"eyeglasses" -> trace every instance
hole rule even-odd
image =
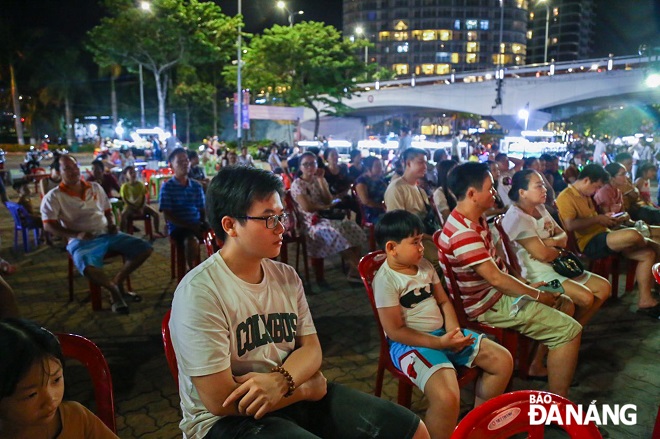
[[[301,163],[301,167],[315,167],[317,166],[317,162],[315,161],[309,161],[311,162],[307,162]]]
[[[239,217],[235,217],[236,219],[259,220],[265,221],[267,229],[275,229],[281,223],[284,228],[288,228],[290,219],[289,221],[290,216],[286,213],[282,213],[281,215],[274,215],[261,217],[245,216]]]

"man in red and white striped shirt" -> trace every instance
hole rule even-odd
[[[573,305],[558,294],[540,290],[521,281],[508,273],[503,261],[497,256],[490,232],[484,218],[484,212],[493,206],[495,190],[493,186],[493,179],[487,164],[471,162],[459,165],[449,173],[448,185],[458,201],[435,244],[446,257],[449,266],[442,266],[446,276],[450,269],[457,280],[461,296],[468,318],[497,327],[514,329],[548,347],[547,372],[542,369],[542,361],[535,362],[530,369],[530,374],[542,377],[546,372],[551,392],[566,396],[576,367],[582,329],[581,325],[564,312],[558,311],[555,307],[562,307],[572,314]],[[514,301],[525,294],[533,299],[516,311]]]

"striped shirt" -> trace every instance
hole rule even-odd
[[[447,270],[451,269],[457,281],[466,314],[470,319],[474,319],[485,312],[501,298],[502,294],[493,287],[472,268],[491,259],[503,272],[507,272],[503,261],[498,256],[487,224],[484,218],[480,217],[479,222],[475,223],[471,221],[455,209],[454,209],[449,216],[435,245],[446,255],[449,267],[443,266],[443,270],[447,278]]]
[[[205,198],[203,188],[199,183],[192,179],[188,178],[188,184],[184,186],[175,178],[171,178],[162,185],[159,197],[160,205],[159,207],[160,211],[168,210],[177,218],[182,221],[194,224],[198,224],[201,219],[201,213],[205,208]],[[168,222],[167,225],[169,234],[176,229],[176,226]]]

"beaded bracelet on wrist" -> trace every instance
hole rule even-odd
[[[285,378],[287,382],[288,388],[287,392],[284,395],[284,397],[288,397],[292,395],[295,389],[295,383],[293,379],[293,378],[287,370],[280,366],[276,366],[271,369],[271,372],[276,372],[282,374]]]

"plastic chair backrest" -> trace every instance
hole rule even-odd
[[[96,414],[110,430],[116,433],[116,424],[112,380],[109,367],[105,358],[100,350],[93,342],[86,338],[76,334],[58,333],[56,335],[60,342],[64,357],[72,358],[78,361],[85,366],[89,373],[94,387],[94,391],[96,406]]]
[[[357,191],[356,186],[355,184],[351,184],[350,191],[351,189],[351,194],[353,198],[356,202],[359,207],[360,211],[361,222],[361,226],[365,226],[368,222],[366,219],[366,214],[365,210],[364,205]]]
[[[292,218],[289,222],[289,226],[285,232],[293,238],[294,238],[301,234],[303,228],[305,223],[303,215],[299,208],[298,204],[294,199],[290,192],[291,191],[286,191],[284,201],[285,207],[285,211],[290,214]]]
[[[660,262],[655,264],[654,264],[652,268],[652,272],[656,282],[659,284],[660,284]]]
[[[7,201],[5,204],[11,214],[15,224],[15,228],[18,230],[25,228],[29,229],[38,228],[38,226],[31,221],[30,216],[25,207],[15,202]]]
[[[460,296],[460,290],[453,272],[450,266],[446,255],[441,251],[439,251],[439,261],[445,277],[447,288],[447,292],[452,300],[452,303],[458,320],[461,327],[468,327],[468,319],[463,306],[462,300]],[[437,237],[441,232],[441,230],[435,232],[433,238],[435,243]]]
[[[158,172],[162,175],[166,176],[173,175],[173,171],[172,168],[168,167],[164,167],[166,168],[160,168]]]
[[[533,390],[522,390],[504,394],[491,399],[469,412],[459,423],[451,437],[453,439],[508,438],[519,433],[527,433],[529,439],[542,439],[544,435],[544,425],[530,425],[530,400],[534,400],[534,405],[542,406],[547,414],[550,407],[555,406],[558,410],[553,409],[552,414],[559,413],[562,420],[562,427],[571,439],[601,439],[602,437],[596,425],[590,422],[585,425],[578,425],[571,416],[571,424],[567,425],[566,407],[571,407],[577,412],[577,406],[567,399],[552,393]],[[535,408],[534,413],[541,417],[541,410]]]
[[[515,272],[519,274],[522,272],[515,252],[512,244],[502,225],[502,221],[504,216],[505,215],[501,214],[495,217],[493,223],[500,235],[505,252],[508,260],[508,264],[511,269]]]
[[[206,234],[203,242],[206,248],[207,252],[207,256],[210,257],[215,253],[221,249],[223,245],[223,242],[217,239],[213,229],[209,229]]]
[[[169,328],[169,324],[171,313],[171,309],[166,312],[163,318],[161,328],[161,332],[164,350],[169,369],[174,380],[178,388],[178,368],[177,364],[176,355],[172,344],[170,332]]]
[[[150,169],[143,169],[142,172],[142,177],[144,182],[149,182],[151,177],[156,174],[156,170]]]

